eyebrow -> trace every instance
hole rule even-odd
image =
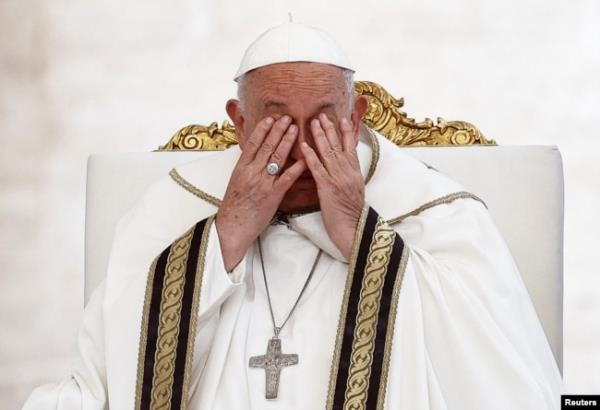
[[[285,103],[271,100],[269,100],[264,104],[264,108],[284,108],[288,106]]]
[[[265,109],[272,108],[287,108],[287,104],[284,103],[279,101],[271,100],[269,100],[265,102],[264,107]],[[334,103],[330,102],[323,102],[318,106],[317,111],[319,112],[323,110],[328,108],[332,108],[335,106]]]

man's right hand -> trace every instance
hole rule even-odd
[[[246,141],[239,159],[233,171],[222,203],[216,215],[215,221],[226,270],[230,273],[243,258],[248,248],[269,223],[277,210],[286,192],[306,169],[306,164],[303,158],[278,175],[269,175],[266,171],[266,165],[274,161],[282,170],[298,134],[298,127],[292,123],[290,116],[283,116],[276,121],[270,117],[261,120]]]

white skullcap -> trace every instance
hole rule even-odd
[[[254,69],[272,64],[288,62],[312,62],[329,64],[355,71],[347,57],[338,45],[328,34],[321,30],[291,21],[290,15],[290,21],[269,29],[259,36],[248,48],[243,57],[239,68],[234,78],[234,82],[238,80],[240,76]]]

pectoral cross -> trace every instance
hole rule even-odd
[[[268,342],[266,355],[250,357],[249,366],[252,368],[264,368],[266,376],[266,399],[273,399],[277,398],[278,388],[281,369],[285,367],[298,364],[299,359],[297,354],[281,354],[281,340],[277,337],[273,337]]]

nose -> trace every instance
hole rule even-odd
[[[305,142],[312,148],[316,150],[313,137],[310,129],[310,125],[308,124],[301,125],[297,123],[298,129],[298,135],[290,153],[291,158],[295,160],[303,159],[304,157],[300,147],[303,142]]]

